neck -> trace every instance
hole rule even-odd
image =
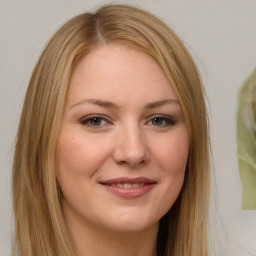
[[[66,221],[72,243],[74,247],[75,255],[78,256],[111,256],[115,255],[124,256],[131,256],[129,255],[138,256],[157,256],[157,240],[158,224],[141,231],[127,232],[111,230],[106,229],[102,227],[97,227],[97,228],[89,223],[83,223],[81,226],[81,222],[76,219],[65,216]]]

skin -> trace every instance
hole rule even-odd
[[[111,44],[97,47],[80,60],[73,73],[71,79],[64,116],[57,144],[57,179],[63,194],[63,211],[72,242],[73,241],[76,254],[80,256],[117,255],[125,256],[156,255],[156,244],[159,220],[173,205],[182,187],[189,148],[189,140],[187,128],[181,108],[171,84],[160,67],[153,58],[143,52],[123,44]],[[114,193],[100,182],[121,177],[132,178],[145,177],[154,181],[151,189],[137,197],[124,197]]]

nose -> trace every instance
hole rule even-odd
[[[115,138],[113,154],[113,158],[116,163],[120,165],[127,165],[131,167],[131,168],[135,168],[140,165],[144,164],[148,161],[149,157],[149,152],[147,142],[144,134],[142,128],[133,126],[131,127],[127,127],[119,131],[119,135]]]

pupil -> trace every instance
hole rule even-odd
[[[101,118],[96,118],[98,117],[91,119],[90,121],[92,125],[100,125],[101,123]]]
[[[162,123],[162,119],[160,118],[154,118],[153,121],[153,123],[157,125],[161,125]]]

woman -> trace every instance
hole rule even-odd
[[[14,206],[16,238],[14,250],[20,255],[158,255],[187,255],[191,256],[208,255],[208,222],[209,176],[208,136],[206,111],[202,86],[195,64],[183,44],[170,28],[151,14],[136,8],[122,5],[114,5],[101,8],[95,13],[85,13],[74,18],[65,24],[53,37],[46,47],[35,68],[27,91],[20,122],[16,145],[13,169],[13,202]]]
[[[239,96],[238,97],[239,101],[237,113],[237,153],[239,168],[240,177],[243,189],[242,196],[242,209],[249,210],[256,210],[256,188],[255,155],[256,151],[255,144],[255,126],[256,122],[255,117],[256,103],[255,105],[256,87],[256,67],[244,83],[239,92]]]

